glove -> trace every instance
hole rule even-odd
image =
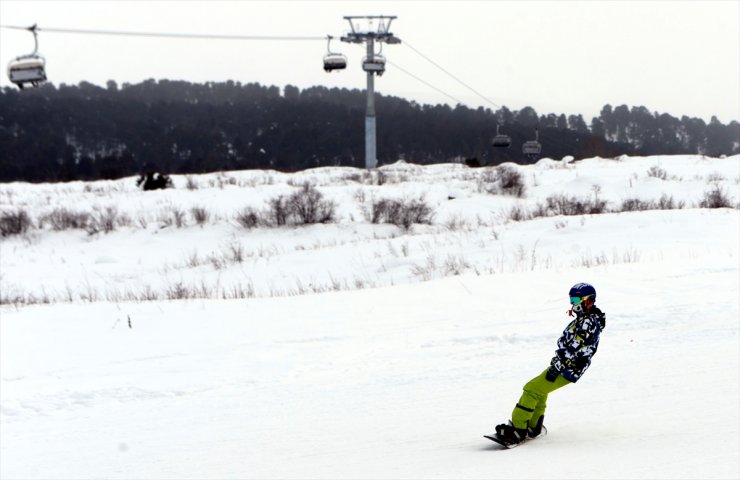
[[[545,378],[546,380],[550,382],[554,382],[560,374],[560,372],[555,366],[551,366],[546,373]]]

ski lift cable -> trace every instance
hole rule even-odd
[[[268,36],[246,35],[209,34],[191,33],[140,32],[130,31],[78,29],[46,27],[36,27],[36,31],[43,32],[70,34],[82,34],[124,36],[154,37],[165,38],[192,39],[227,40],[282,40],[293,41],[326,40],[327,36]],[[28,27],[13,26],[7,25],[0,25],[0,28],[23,30],[28,30]]]
[[[446,74],[477,95],[492,105],[498,108],[502,108],[502,107],[485,96],[466,83],[430,58],[411,45],[408,41],[404,39],[402,44],[408,47],[417,54],[435,66]]]
[[[456,76],[414,47],[404,38],[403,44],[410,48],[410,49],[445,73],[449,76],[492,105],[500,109],[502,107],[480,93]],[[571,146],[551,137],[551,136],[541,133],[540,134],[541,137],[549,142],[570,148]],[[445,95],[450,96],[446,92]]]
[[[183,33],[148,32],[108,30],[79,29],[47,27],[38,27],[34,24],[33,29],[38,32],[43,32],[69,34],[83,34],[98,35],[169,38],[186,39],[229,40],[249,40],[308,41],[327,40],[327,35],[321,36],[268,36]],[[414,47],[405,39],[404,44],[417,54],[429,62],[462,85],[492,105],[498,108],[503,108],[482,94]],[[462,101],[396,64],[388,61],[392,65],[401,71],[461,105],[466,105]],[[25,26],[0,25],[0,28],[20,30],[30,30]],[[548,139],[554,143],[561,143],[556,140]]]
[[[465,105],[465,103],[435,86],[396,64],[390,61],[386,60],[387,63],[393,66],[399,70],[431,88],[451,99],[461,105]]]

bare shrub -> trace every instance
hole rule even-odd
[[[683,201],[677,201],[672,197],[664,193],[658,200],[644,200],[637,198],[631,198],[623,200],[616,212],[635,211],[656,210],[654,209],[665,210],[680,209],[684,208],[685,202]]]
[[[656,208],[663,210],[680,209],[684,208],[685,204],[683,200],[676,202],[673,197],[668,195],[664,193],[656,203]]]
[[[445,261],[443,267],[445,276],[459,275],[463,274],[466,270],[471,268],[470,263],[461,255],[457,256],[449,255]]]
[[[170,211],[175,225],[178,228],[182,228],[185,224],[185,212],[177,207],[171,207]]]
[[[235,214],[235,219],[243,228],[248,229],[254,228],[265,222],[257,210],[252,207],[247,206]]]
[[[376,183],[379,187],[389,182],[389,176],[384,171],[378,170],[377,169]]]
[[[402,226],[408,230],[412,224],[431,224],[433,216],[433,209],[421,198],[413,200],[411,200],[405,203],[402,210]]]
[[[250,281],[246,286],[242,285],[241,283],[237,285],[232,285],[229,289],[224,288],[221,293],[223,299],[241,299],[252,298],[256,296],[254,286]]]
[[[630,198],[622,201],[621,207],[619,211],[623,212],[626,211],[639,211],[650,210],[656,208],[653,202],[643,200],[636,198]]]
[[[525,190],[525,186],[522,175],[516,168],[506,165],[502,165],[496,168],[498,175],[498,182],[503,193],[521,198],[524,194]]]
[[[528,213],[524,207],[518,205],[511,208],[509,213],[508,218],[513,221],[518,222],[528,220],[532,218],[532,214]]]
[[[86,212],[73,211],[63,207],[59,208],[56,208],[51,212],[45,215],[39,220],[40,226],[44,226],[47,224],[55,231],[60,231],[72,229],[85,229],[91,218],[90,213]]]
[[[284,225],[287,223],[289,216],[289,208],[287,200],[283,195],[268,200],[267,216],[270,223],[279,226]]]
[[[223,189],[226,185],[230,185],[234,186],[238,184],[237,178],[232,177],[221,172],[217,175],[216,181],[219,189]]]
[[[245,253],[243,245],[240,243],[231,243],[228,248],[229,251],[228,254],[229,259],[234,263],[242,263],[245,258]]]
[[[194,177],[190,176],[186,176],[186,188],[189,190],[195,190],[199,189],[199,186]]]
[[[183,228],[186,224],[185,220],[186,218],[186,212],[177,207],[171,206],[159,212],[157,220],[162,228],[170,227],[174,225],[178,228]]]
[[[215,270],[221,270],[227,266],[228,259],[224,256],[220,256],[215,254],[213,254],[208,257],[208,261],[211,263]]]
[[[662,180],[666,180],[668,177],[667,171],[662,168],[657,166],[652,166],[647,170],[647,175],[650,177],[657,178]]]
[[[26,210],[20,209],[14,211],[5,211],[0,214],[0,234],[4,237],[12,235],[19,235],[25,233],[30,227],[32,223],[31,219]]]
[[[191,213],[193,218],[197,225],[203,226],[210,218],[210,213],[203,207],[199,206],[195,206],[191,208]]]
[[[371,206],[371,222],[376,224],[379,223],[386,223],[393,224],[408,230],[414,224],[431,224],[433,216],[433,209],[425,202],[423,198],[418,199],[403,200],[389,199],[381,199],[373,202]]]
[[[349,182],[358,183],[362,183],[363,179],[362,174],[358,172],[350,172],[345,174],[344,173],[342,180],[346,181],[345,182],[345,183]]]
[[[569,197],[563,194],[558,194],[547,197],[545,206],[540,208],[540,211],[545,211],[552,215],[561,215],[568,216],[590,214],[598,214],[605,213],[607,202],[598,198],[590,199],[580,199],[574,196]]]
[[[383,223],[394,223],[390,221],[398,216],[397,210],[400,209],[400,202],[389,199],[380,199],[376,201],[372,201],[370,214],[371,214],[370,222],[374,224]]]
[[[182,282],[178,282],[173,285],[168,286],[165,294],[167,299],[172,300],[187,299],[195,297],[195,293],[192,288],[185,286]]]
[[[328,223],[334,220],[336,213],[336,204],[331,201],[324,200],[323,195],[317,188],[307,182],[302,185],[300,189],[289,197],[287,201],[290,213],[294,216],[299,223],[305,224]]]
[[[457,231],[464,230],[468,228],[468,222],[463,216],[459,214],[455,214],[450,216],[444,223],[444,225],[448,230],[453,231]]]
[[[89,222],[87,223],[86,228],[87,233],[91,235],[102,232],[107,234],[115,231],[118,224],[118,219],[119,215],[116,206],[108,206],[102,210],[98,209],[91,217]]]
[[[483,192],[490,194],[495,194],[499,193],[498,176],[496,170],[490,169],[484,169],[481,174],[478,180],[478,191]]]
[[[148,226],[148,221],[147,217],[141,214],[139,214],[137,218],[137,222],[140,228],[145,230]]]
[[[731,208],[732,206],[731,202],[726,193],[717,184],[714,188],[704,193],[704,196],[698,205],[702,208]]]
[[[478,183],[478,190],[490,194],[504,194],[514,196],[519,198],[523,197],[526,189],[523,177],[519,171],[514,167],[507,165],[501,165],[493,169],[486,169],[481,173]]]
[[[717,172],[713,172],[712,174],[708,175],[707,180],[706,178],[707,183],[716,183],[727,180],[724,176]]]
[[[194,268],[200,265],[201,263],[197,250],[193,250],[188,256],[186,261],[186,265],[191,268]]]
[[[426,259],[425,263],[423,265],[417,264],[412,265],[411,270],[411,274],[416,277],[419,277],[423,281],[428,281],[432,279],[435,272],[438,268],[436,263],[436,259],[433,255],[429,254]]]

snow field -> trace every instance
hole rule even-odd
[[[505,213],[512,204],[532,205],[552,192],[594,196],[592,181],[600,181],[599,196],[616,200],[629,194],[629,181],[648,199],[665,192],[692,203],[702,197],[709,176],[718,171],[727,194],[737,203],[740,159],[655,158],[585,161],[565,168],[547,159],[523,170],[529,193],[522,199],[481,194],[459,166],[385,166],[389,177],[400,171],[415,181],[387,184],[388,195],[424,195],[436,205],[437,223],[404,232],[393,226],[368,224],[357,215],[356,185],[332,187],[345,172],[338,168],[306,173],[330,193],[347,188],[339,224],[242,231],[222,219],[200,228],[124,228],[106,235],[41,230],[0,240],[1,290],[34,291],[41,285],[61,298],[51,305],[0,306],[0,477],[32,479],[307,478],[311,479],[430,478],[605,478],[740,478],[740,216],[737,209],[686,209],[536,219],[524,222],[505,222]],[[546,368],[566,323],[567,289],[580,280],[594,284],[608,323],[591,368],[579,382],[551,394],[546,419],[550,435],[513,450],[502,451],[481,436],[508,418],[525,382]],[[270,197],[276,190],[230,187],[156,192],[151,197],[120,183],[122,192],[104,191],[100,196],[132,214],[151,211],[149,202],[167,202],[184,207],[191,201],[225,210],[242,206],[242,196]],[[162,289],[176,281],[235,283],[250,278],[255,296],[238,300],[204,299],[141,302],[105,301],[105,293],[146,284]],[[97,182],[85,193],[85,185],[4,185],[0,191],[3,207],[23,205],[37,216],[60,194],[82,209],[93,204]],[[188,253],[197,248],[201,257],[235,240],[258,256],[217,270],[212,264],[186,265]],[[298,286],[333,280],[349,287],[298,296]],[[64,300],[65,284],[75,293],[88,289],[100,291],[99,301]],[[645,171],[656,163],[670,173],[666,181],[645,175]],[[463,217],[469,228],[444,228],[447,216]],[[463,257],[466,268],[444,268],[448,257]],[[246,182],[255,172],[233,172],[228,174]]]

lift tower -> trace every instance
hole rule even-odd
[[[351,43],[366,43],[367,54],[362,63],[363,69],[367,74],[367,100],[365,126],[365,165],[368,170],[377,167],[376,146],[376,120],[374,96],[374,76],[383,74],[385,70],[385,57],[375,51],[375,42],[379,43],[382,50],[382,43],[393,44],[400,44],[401,40],[389,31],[390,24],[397,16],[347,16],[343,17],[350,23],[351,32],[341,37],[341,41]],[[369,25],[368,30],[360,31],[359,22],[363,20],[367,21]],[[377,20],[377,27],[373,29],[373,23]]]

